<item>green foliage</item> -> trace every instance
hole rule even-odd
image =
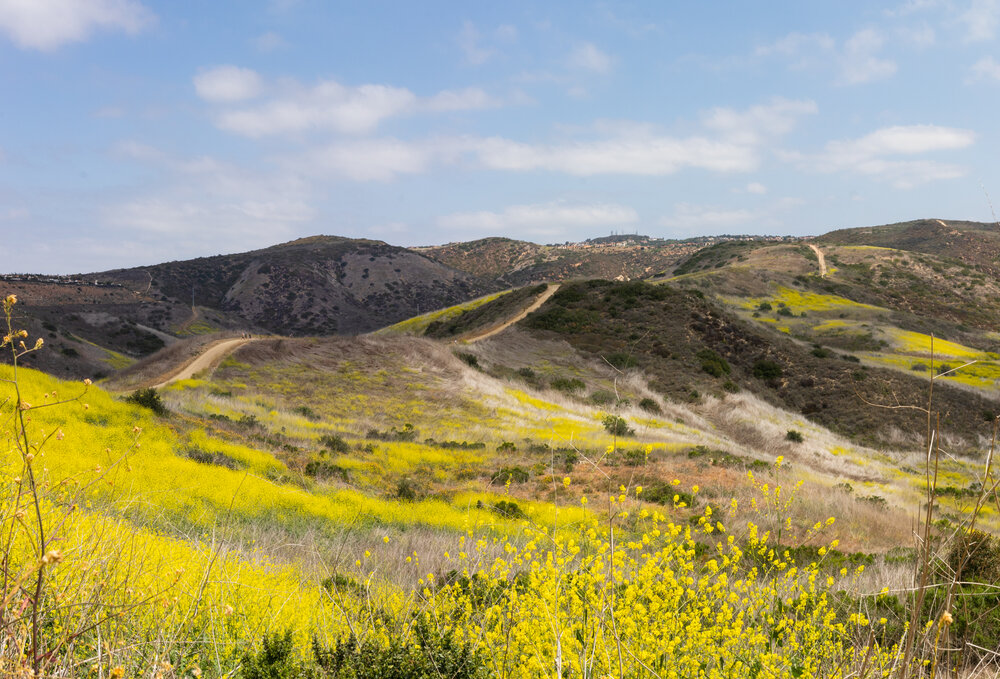
[[[647,397],[640,400],[638,404],[639,408],[649,413],[658,414],[662,412],[660,405],[652,398]]]
[[[767,359],[762,359],[755,362],[752,367],[752,373],[754,377],[767,380],[780,378],[783,373],[781,366],[775,362]]]
[[[314,677],[318,675],[295,658],[294,645],[291,628],[283,634],[267,634],[263,637],[261,648],[256,654],[248,653],[243,656],[240,672],[241,679],[297,679],[301,677]]]
[[[519,466],[506,466],[497,470],[491,477],[491,482],[497,484],[505,484],[509,482],[517,484],[527,482],[530,477],[530,472]]]
[[[772,311],[772,306],[768,301],[763,301],[758,305],[757,310],[760,311]]]
[[[738,384],[732,380],[726,380],[722,386],[723,390],[729,393],[737,393],[741,390]]]
[[[622,352],[618,352],[607,355],[605,358],[609,364],[618,369],[622,370],[634,367],[637,365],[637,361],[631,354]]]
[[[301,405],[293,408],[292,412],[303,416],[311,421],[319,421],[322,417],[314,411],[309,406]]]
[[[975,529],[965,532],[957,538],[955,543],[949,552],[948,562],[953,572],[958,572],[960,565],[963,580],[985,583],[997,583],[1000,579],[1000,539],[983,531]]]
[[[471,353],[463,352],[457,352],[457,357],[469,366],[473,368],[480,368],[479,362],[477,357]]]
[[[606,431],[610,434],[620,437],[633,435],[636,432],[628,426],[628,422],[623,418],[619,416],[608,414],[602,419],[602,423]]]
[[[642,496],[643,500],[666,506],[674,506],[676,497],[677,504],[683,502],[689,507],[695,506],[695,499],[693,495],[683,491],[668,483],[658,483],[644,489]]]
[[[520,520],[527,519],[527,515],[519,505],[513,501],[501,500],[491,507],[495,512],[506,518],[513,520]]]
[[[418,431],[409,423],[405,423],[401,430],[397,430],[394,426],[388,431],[381,431],[374,429],[369,430],[366,434],[366,438],[387,441],[412,442],[418,438]]]
[[[731,373],[731,368],[727,361],[710,348],[703,348],[697,352],[696,356],[700,360],[702,370],[710,375],[714,377],[720,377]]]
[[[348,473],[347,469],[323,459],[312,459],[306,465],[303,472],[308,476],[322,480],[333,478],[338,478],[344,482],[348,482]]]
[[[590,395],[589,400],[595,405],[607,405],[615,402],[616,398],[615,394],[608,390],[597,390]]]
[[[517,449],[516,445],[512,442],[508,441],[504,441],[496,447],[496,452],[515,452]]]
[[[802,433],[796,430],[788,430],[786,433],[786,440],[797,443],[801,443],[805,441]]]
[[[349,445],[341,435],[325,435],[319,438],[319,443],[331,452],[338,453],[348,453],[351,449]]]
[[[412,502],[420,499],[423,494],[417,484],[409,479],[401,479],[397,484],[395,492],[395,497],[400,500]]]
[[[575,378],[555,378],[550,382],[550,386],[554,389],[568,394],[572,394],[583,390],[586,388],[586,384],[582,380]]]
[[[147,408],[156,414],[162,416],[167,414],[167,410],[158,392],[153,388],[145,388],[136,390],[129,395],[125,397],[125,401]]]
[[[418,622],[415,626],[416,643],[408,643],[392,637],[387,644],[370,637],[360,641],[354,636],[340,642],[332,649],[323,648],[314,637],[313,652],[316,663],[325,677],[336,679],[485,679],[488,675],[484,661],[471,645],[456,640],[453,633],[443,634],[431,629],[429,625]]]

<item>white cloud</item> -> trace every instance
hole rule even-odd
[[[303,167],[318,173],[327,173],[362,181],[388,181],[401,174],[421,174],[436,165],[459,164],[513,172],[548,171],[580,176],[615,174],[646,176],[663,176],[691,168],[726,173],[751,171],[757,168],[766,149],[782,135],[791,130],[798,118],[816,111],[815,103],[777,99],[766,104],[743,110],[715,109],[707,113],[703,121],[706,133],[680,137],[661,134],[652,125],[625,121],[600,121],[586,128],[565,127],[560,130],[573,138],[551,144],[533,144],[503,137],[441,137],[412,141],[388,137],[341,141],[287,157],[285,162],[290,171]],[[479,96],[467,95],[475,103]],[[435,105],[446,108],[440,101]]]
[[[603,203],[589,204],[571,204],[561,201],[547,203],[509,206],[500,212],[482,211],[451,214],[438,219],[438,226],[451,229],[494,233],[526,230],[536,234],[550,235],[561,234],[577,228],[613,227],[638,223],[638,215],[633,208],[616,204]]]
[[[668,175],[685,168],[697,168],[723,172],[750,171],[759,164],[756,148],[740,144],[701,137],[676,138],[668,137],[629,137],[554,145],[532,145],[495,137],[482,140],[476,145],[476,157],[487,168],[516,171],[547,170],[582,176],[601,174]]]
[[[975,141],[975,134],[969,130],[931,125],[888,126],[856,139],[832,141],[826,145],[824,152],[814,157],[788,154],[787,159],[799,161],[801,167],[830,172],[854,172],[879,178],[898,188],[909,188],[936,180],[956,178],[965,175],[965,169],[955,164],[923,159],[912,159],[913,156],[935,152],[960,150],[969,146]]]
[[[272,31],[268,31],[254,38],[253,43],[258,51],[267,53],[287,46],[287,43],[281,35]]]
[[[572,51],[568,58],[568,64],[573,68],[592,72],[600,74],[606,74],[610,72],[613,65],[613,60],[614,59],[591,43],[584,43]]]
[[[464,55],[466,62],[472,65],[480,65],[484,63],[488,60],[495,54],[495,50],[481,46],[481,36],[479,32],[472,21],[465,21],[458,35],[457,40],[458,45]]]
[[[230,65],[224,65],[202,70],[192,79],[197,93],[204,100],[214,102],[235,102],[253,98],[261,93],[263,86],[263,82],[260,76],[253,70]]]
[[[856,32],[839,47],[836,40],[827,33],[808,33],[792,32],[772,43],[759,46],[754,51],[755,56],[763,58],[776,57],[786,60],[788,68],[795,70],[822,69],[834,64],[838,72],[836,80],[840,85],[852,85],[865,83],[889,77],[897,71],[897,64],[891,60],[880,57],[879,53],[885,45],[885,37],[879,30],[868,28]],[[934,39],[933,30],[913,29],[900,34],[909,44],[921,46]]]
[[[509,43],[514,42],[518,39],[519,32],[515,25],[508,24],[501,24],[495,31],[496,38],[500,41]]]
[[[216,125],[222,129],[250,137],[259,137],[277,134],[292,134],[320,130],[328,130],[348,134],[361,134],[373,132],[383,121],[394,117],[424,112],[439,112],[477,110],[498,106],[502,103],[477,87],[454,91],[447,90],[422,99],[406,88],[372,84],[350,87],[328,80],[311,87],[305,87],[289,81],[283,82],[286,91],[257,106],[224,110],[216,116]],[[234,83],[233,95],[241,93]]]
[[[755,214],[747,209],[736,209],[713,206],[703,206],[686,203],[679,203],[674,206],[674,214],[659,219],[659,225],[684,233],[696,233],[707,231],[731,233],[733,228],[741,227],[755,219]]]
[[[388,181],[401,174],[417,174],[426,171],[431,163],[441,156],[441,151],[428,144],[406,142],[390,138],[362,140],[333,144],[307,152],[303,157],[289,160],[290,168],[305,166],[309,170],[321,173],[331,173],[358,181]]]
[[[897,70],[897,64],[891,60],[880,58],[877,54],[884,47],[885,40],[881,33],[874,29],[864,29],[855,33],[851,38],[846,41],[841,58],[839,83],[849,85],[862,84],[891,77]]]
[[[758,46],[755,51],[755,55],[763,57],[777,55],[793,59],[793,66],[799,68],[806,66],[810,62],[803,55],[809,52],[834,50],[836,44],[835,40],[829,35],[825,33],[808,33],[792,32],[772,43],[766,45]]]
[[[418,109],[434,112],[440,112],[474,110],[480,110],[497,107],[502,104],[499,100],[487,94],[484,90],[477,88],[468,88],[454,91],[446,90],[418,102]]]
[[[1000,64],[992,57],[987,56],[981,59],[974,64],[971,69],[971,73],[967,81],[971,83],[986,80],[1000,81]]]
[[[766,186],[758,182],[752,182],[748,183],[744,189],[746,193],[758,195],[766,194],[768,190]]]
[[[0,0],[0,32],[5,33],[18,47],[52,51],[64,44],[86,40],[93,32],[100,30],[118,30],[134,35],[155,21],[155,15],[136,0]]]
[[[309,186],[291,173],[263,173],[245,169],[208,156],[187,158],[175,157],[158,149],[133,143],[118,146],[118,153],[166,171],[161,188],[152,193],[107,206],[103,211],[103,220],[107,225],[123,230],[126,238],[163,243],[165,238],[171,239],[171,252],[182,254],[202,254],[213,251],[233,251],[232,242],[240,242],[240,249],[273,244],[293,232],[295,226],[314,219],[315,211],[309,203]]]
[[[958,17],[958,21],[965,29],[964,39],[968,42],[977,42],[991,40],[995,37],[1000,21],[1000,0],[972,0],[969,8]]]
[[[782,98],[775,98],[766,104],[756,105],[745,110],[738,110],[720,107],[710,110],[704,120],[705,127],[723,134],[725,139],[744,145],[757,145],[768,139],[777,137],[790,132],[801,116],[815,114],[819,109],[813,101],[805,100],[790,100]]]

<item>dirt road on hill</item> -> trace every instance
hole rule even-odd
[[[174,382],[192,378],[195,374],[213,367],[240,346],[255,340],[243,338],[224,340],[211,344],[200,354],[176,372],[157,384],[153,385],[153,388],[162,388]]]
[[[820,272],[821,277],[825,277],[827,273],[827,269],[824,255],[818,246],[811,244],[807,245],[814,251],[817,256]]]
[[[526,316],[539,308],[559,289],[560,284],[556,283],[551,283],[548,287],[532,304],[510,319],[500,324],[476,332],[457,341],[463,341],[468,343],[477,342],[497,334],[526,317]]]

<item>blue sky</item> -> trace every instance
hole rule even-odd
[[[318,0],[173,1],[133,0],[0,0],[0,271],[81,272],[247,250],[318,233],[380,239],[397,245],[423,245],[501,235],[547,243],[632,231],[668,238],[720,233],[803,234],[924,217],[991,220],[988,192],[1000,199],[998,112],[1000,108],[1000,0],[902,0],[894,3],[850,2],[322,2]]]

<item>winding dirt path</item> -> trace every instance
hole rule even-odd
[[[825,261],[825,257],[823,253],[818,246],[812,244],[808,244],[808,247],[812,249],[817,256],[819,266],[820,270],[820,276],[825,277],[827,273],[827,269]]]
[[[529,314],[541,307],[560,287],[560,283],[550,283],[545,291],[530,305],[515,316],[502,323],[471,334],[456,341],[463,341],[469,343],[477,342],[497,334],[526,317]]]
[[[213,367],[240,346],[255,340],[243,338],[224,340],[209,345],[204,351],[174,373],[162,381],[152,387],[154,388],[162,388],[174,382],[192,378],[195,374]]]

